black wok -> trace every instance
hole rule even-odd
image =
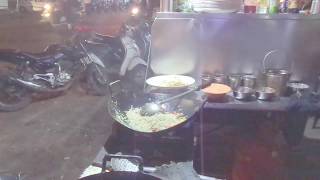
[[[139,108],[143,106],[147,103],[160,101],[168,98],[169,97],[174,96],[174,94],[152,93],[130,94],[122,93],[118,93],[108,100],[108,109],[109,113],[113,118],[115,120],[121,124],[132,130],[144,133],[150,133],[152,132],[141,131],[133,127],[128,123],[128,119],[125,112],[132,108]],[[160,129],[157,131],[153,131],[152,133],[160,132],[168,130],[184,124],[193,116],[197,113],[204,102],[201,93],[196,92],[185,96],[183,98],[174,100],[164,104],[163,103],[164,111],[170,113],[181,113],[186,119],[182,122],[171,127],[164,129]]]
[[[78,180],[160,180],[160,179],[150,175],[144,173],[143,170],[143,159],[139,156],[127,155],[123,155],[107,154],[103,159],[102,168],[102,172],[98,174],[93,175],[81,178]],[[111,158],[134,160],[139,163],[138,164],[139,170],[138,172],[116,171],[106,172],[106,168],[107,160],[111,160]]]
[[[140,172],[123,172],[115,171],[113,172],[108,172],[100,174],[93,175],[82,178],[79,180],[160,180],[160,179]]]

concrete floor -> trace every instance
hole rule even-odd
[[[96,155],[103,145],[111,132],[111,127],[112,119],[108,116],[106,108],[106,98],[89,96],[77,86],[65,95],[47,100],[35,102],[21,111],[9,113],[0,112],[0,173],[18,174],[20,172],[26,177],[25,180],[68,180],[77,179],[85,168],[91,164]],[[11,14],[0,15],[0,48],[16,48],[27,51],[36,52],[40,51],[49,44],[63,42],[67,37],[52,29],[48,24],[40,23],[37,16],[26,16]],[[108,32],[115,32],[121,22],[123,16],[115,14],[111,15],[100,15],[92,18],[96,20],[85,20],[98,27],[99,33]]]

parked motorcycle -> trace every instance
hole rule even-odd
[[[79,78],[82,73],[85,73],[86,81],[90,90],[95,92],[96,95],[105,95],[107,92],[108,82],[106,79],[105,67],[104,63],[87,52],[87,51],[81,42],[80,44],[75,46],[53,45],[47,47],[43,52],[36,54],[14,50],[0,50],[0,111],[15,111],[26,107],[32,100],[32,96],[36,93],[47,93],[56,94],[65,91],[70,88],[75,81]]]
[[[136,90],[138,91],[142,89],[144,84],[146,72],[147,64],[146,62],[149,50],[149,33],[144,35],[140,32],[138,28],[124,25],[121,32],[119,36],[113,37],[96,33],[93,34],[89,39],[87,38],[85,45],[89,52],[95,55],[96,58],[98,58],[106,64],[106,69],[110,82],[116,80],[120,79],[132,90]],[[79,36],[81,40],[81,35],[83,32],[75,34],[75,39],[79,38]]]

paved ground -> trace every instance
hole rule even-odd
[[[75,87],[65,95],[47,100],[35,102],[25,109],[18,112],[8,113],[0,113],[0,173],[17,173],[21,172],[26,176],[26,180],[69,180],[76,179],[81,173],[92,161],[106,140],[111,131],[111,127],[112,119],[107,115],[106,106],[106,98],[89,96],[79,88]],[[54,30],[47,24],[43,23],[39,23],[37,16],[25,16],[13,14],[8,14],[0,17],[0,48],[16,48],[27,51],[38,52],[49,44],[63,42],[67,37],[63,32]],[[101,14],[87,19],[84,21],[97,28],[99,32],[104,33],[116,32],[123,16],[118,14],[108,15]]]
[[[0,163],[0,172],[8,171],[12,173],[16,173],[20,171],[29,177],[27,179],[41,180],[45,179],[49,180],[64,179],[68,180],[76,179],[84,168],[90,164],[99,150],[106,140],[111,130],[110,125],[112,121],[107,114],[106,107],[106,97],[95,97],[89,96],[78,90],[72,90],[65,95],[60,97],[33,103],[32,105],[21,111],[14,113],[0,113]]]

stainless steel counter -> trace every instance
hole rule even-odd
[[[262,71],[262,60],[265,54],[272,50],[278,49],[278,52],[270,55],[265,66],[273,68],[281,68],[290,70],[293,74],[292,78],[295,80],[302,80],[312,85],[315,81],[316,76],[320,73],[320,16],[308,16],[287,14],[267,15],[245,14],[206,14],[184,13],[159,13],[152,28],[152,44],[151,69],[157,74],[190,74],[197,78],[203,72],[247,73],[253,73],[257,75]]]

